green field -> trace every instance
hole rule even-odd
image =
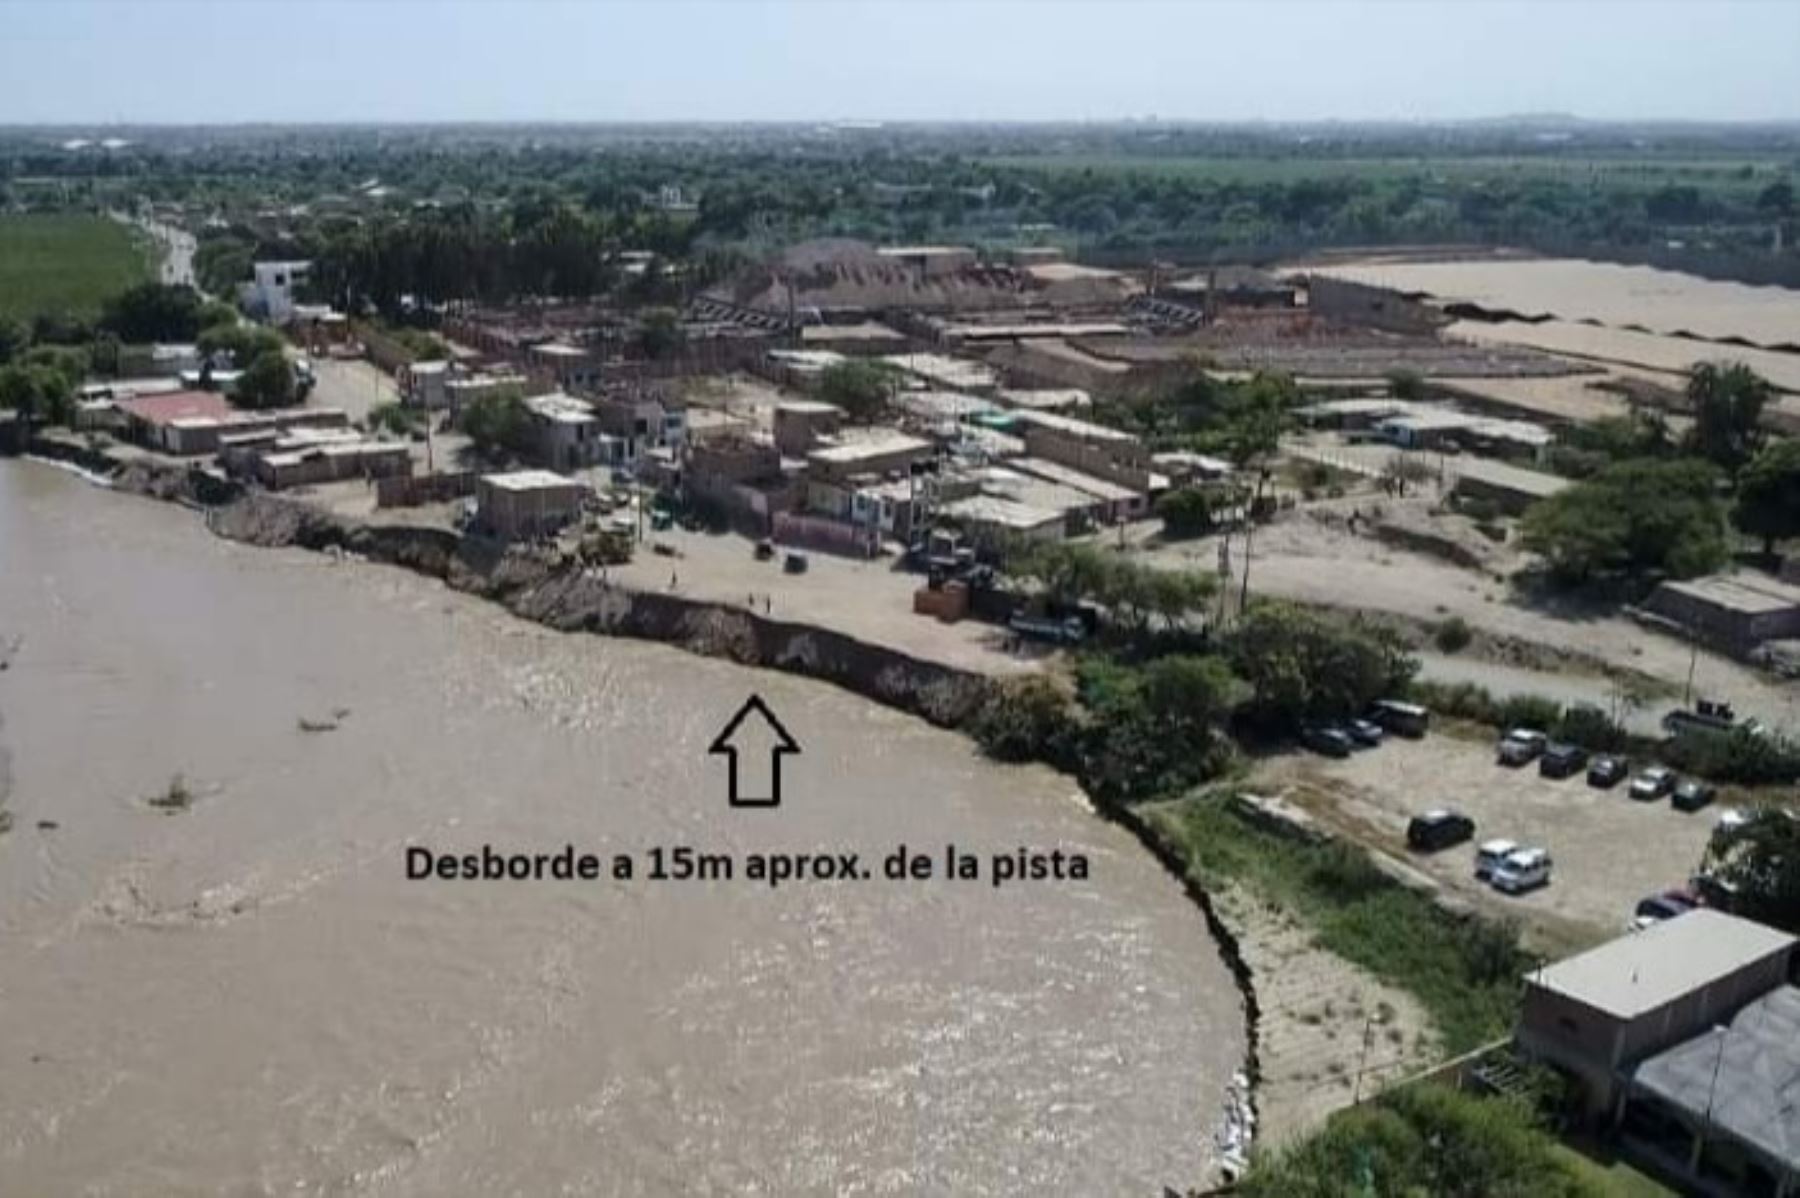
[[[133,284],[153,277],[149,252],[129,227],[105,217],[81,215],[0,215],[0,315],[28,321],[42,312],[90,319],[98,315],[104,301]]]

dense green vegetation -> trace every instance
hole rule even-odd
[[[1776,541],[1800,536],[1800,440],[1785,439],[1772,442],[1760,450],[1739,475],[1736,502],[1732,515],[1734,524],[1745,534],[1762,540],[1765,554],[1772,553]]]
[[[1320,1131],[1273,1156],[1259,1160],[1238,1192],[1248,1198],[1540,1198],[1604,1198],[1618,1192],[1559,1148],[1528,1106],[1511,1099],[1481,1097],[1431,1085],[1416,1085],[1389,1092],[1373,1102],[1341,1111]]]
[[[150,259],[130,228],[103,216],[64,214],[0,215],[0,319],[31,323],[41,317],[48,328],[58,321],[92,321],[108,299],[150,275]]]
[[[743,252],[754,256],[811,236],[850,236],[879,241],[949,240],[997,248],[1049,240],[1100,260],[1255,261],[1338,245],[1484,243],[1661,263],[1765,282],[1800,279],[1800,255],[1773,249],[1777,226],[1793,246],[1799,140],[1786,128],[1551,125],[1323,126],[1302,129],[1172,125],[894,126],[822,136],[815,126],[165,130],[105,155],[65,153],[28,131],[0,136],[0,204],[42,209],[168,202],[226,221],[207,229],[196,263],[207,288],[243,278],[255,255],[314,257],[326,295],[364,294],[388,308],[404,293],[427,299],[495,298],[530,293],[573,297],[628,286],[645,302],[721,276]],[[657,255],[643,275],[621,279],[609,255],[624,248]]]
[[[1687,578],[1717,569],[1726,561],[1725,510],[1718,496],[1717,474],[1705,461],[1634,459],[1607,466],[1593,477],[1531,507],[1522,524],[1523,545],[1542,556],[1553,580],[1572,585],[1660,576]]]
[[[1520,948],[1513,927],[1447,913],[1424,894],[1408,889],[1375,867],[1361,848],[1341,842],[1308,843],[1257,828],[1233,811],[1223,793],[1215,791],[1149,805],[1144,811],[1153,828],[1176,849],[1197,881],[1212,888],[1231,881],[1285,910],[1315,930],[1319,945],[1419,998],[1450,1054],[1469,1050],[1505,1034],[1515,1016],[1522,978],[1536,962]]]
[[[1709,863],[1717,876],[1735,888],[1734,906],[1741,914],[1787,931],[1800,933],[1800,811],[1764,805],[1752,811],[1746,823],[1716,831],[1708,851]]]

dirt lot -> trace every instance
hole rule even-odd
[[[1008,653],[1006,631],[996,626],[969,620],[950,625],[912,612],[912,594],[923,582],[922,576],[897,570],[891,557],[867,561],[808,551],[809,569],[803,574],[786,574],[779,559],[762,563],[753,559],[753,542],[738,535],[689,532],[676,528],[649,534],[651,541],[664,543],[679,553],[679,558],[640,551],[633,562],[612,572],[627,585],[647,590],[670,590],[683,596],[749,606],[754,594],[756,610],[777,619],[813,623],[926,659],[989,673],[1023,672],[1036,668],[1042,656]]]
[[[1492,744],[1435,733],[1420,741],[1395,740],[1340,761],[1300,753],[1272,758],[1256,771],[1248,787],[1260,793],[1280,793],[1305,808],[1326,826],[1403,861],[1491,914],[1523,918],[1542,947],[1559,948],[1613,934],[1628,921],[1638,898],[1685,882],[1700,860],[1717,818],[1717,806],[1691,814],[1674,811],[1667,799],[1644,803],[1629,798],[1624,783],[1607,791],[1589,787],[1581,776],[1556,781],[1539,776],[1535,765],[1515,770],[1495,765]],[[1422,857],[1404,849],[1404,829],[1411,815],[1434,806],[1453,806],[1476,820],[1475,842],[1501,837],[1548,849],[1556,863],[1550,885],[1518,897],[1504,896],[1473,878],[1474,843]]]
[[[365,419],[369,410],[376,405],[398,401],[398,391],[392,379],[371,363],[361,360],[341,360],[321,357],[314,360],[316,382],[307,402],[312,407],[336,407],[344,410],[354,423]]]
[[[1250,591],[1315,604],[1385,613],[1433,625],[1455,614],[1482,631],[1540,648],[1543,659],[1566,658],[1569,674],[1598,673],[1596,662],[1650,676],[1678,692],[1686,684],[1691,667],[1695,693],[1733,702],[1739,711],[1776,726],[1800,728],[1800,689],[1736,662],[1648,630],[1624,617],[1570,606],[1554,609],[1534,604],[1515,593],[1508,581],[1437,558],[1383,544],[1372,536],[1349,532],[1341,521],[1319,518],[1319,514],[1371,503],[1371,496],[1363,492],[1341,500],[1321,501],[1284,513],[1256,532]],[[1213,572],[1218,567],[1219,537],[1160,543],[1150,537],[1155,525],[1146,525],[1130,552],[1151,564]],[[1233,595],[1242,576],[1242,538],[1232,537]],[[1435,499],[1428,486],[1426,496],[1410,502],[1428,507]],[[1386,509],[1399,505],[1380,496]]]

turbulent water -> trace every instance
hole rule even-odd
[[[180,510],[111,493],[37,463],[0,463],[0,658],[0,784],[14,827],[0,838],[0,1194],[1148,1194],[1205,1177],[1227,1082],[1244,1051],[1240,1002],[1198,913],[1130,838],[1085,813],[1066,779],[979,761],[961,738],[825,687],[646,645],[551,633],[398,570],[219,542]],[[1024,845],[1085,851],[1093,876],[1081,883],[860,882],[768,888],[742,883],[408,881],[405,846],[642,853],[658,843],[728,850],[853,850],[873,865],[899,841],[941,855],[946,840],[983,855]],[[751,690],[761,691],[805,750],[786,761],[780,810],[729,810],[711,737]],[[147,804],[180,774],[193,804],[170,814]]]

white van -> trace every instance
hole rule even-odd
[[[1475,861],[1475,874],[1478,879],[1488,880],[1496,868],[1510,855],[1522,847],[1516,842],[1505,839],[1495,839],[1484,842],[1478,846]]]
[[[1509,894],[1516,894],[1549,883],[1552,864],[1548,851],[1529,847],[1511,853],[1491,872],[1490,881],[1496,889]]]

